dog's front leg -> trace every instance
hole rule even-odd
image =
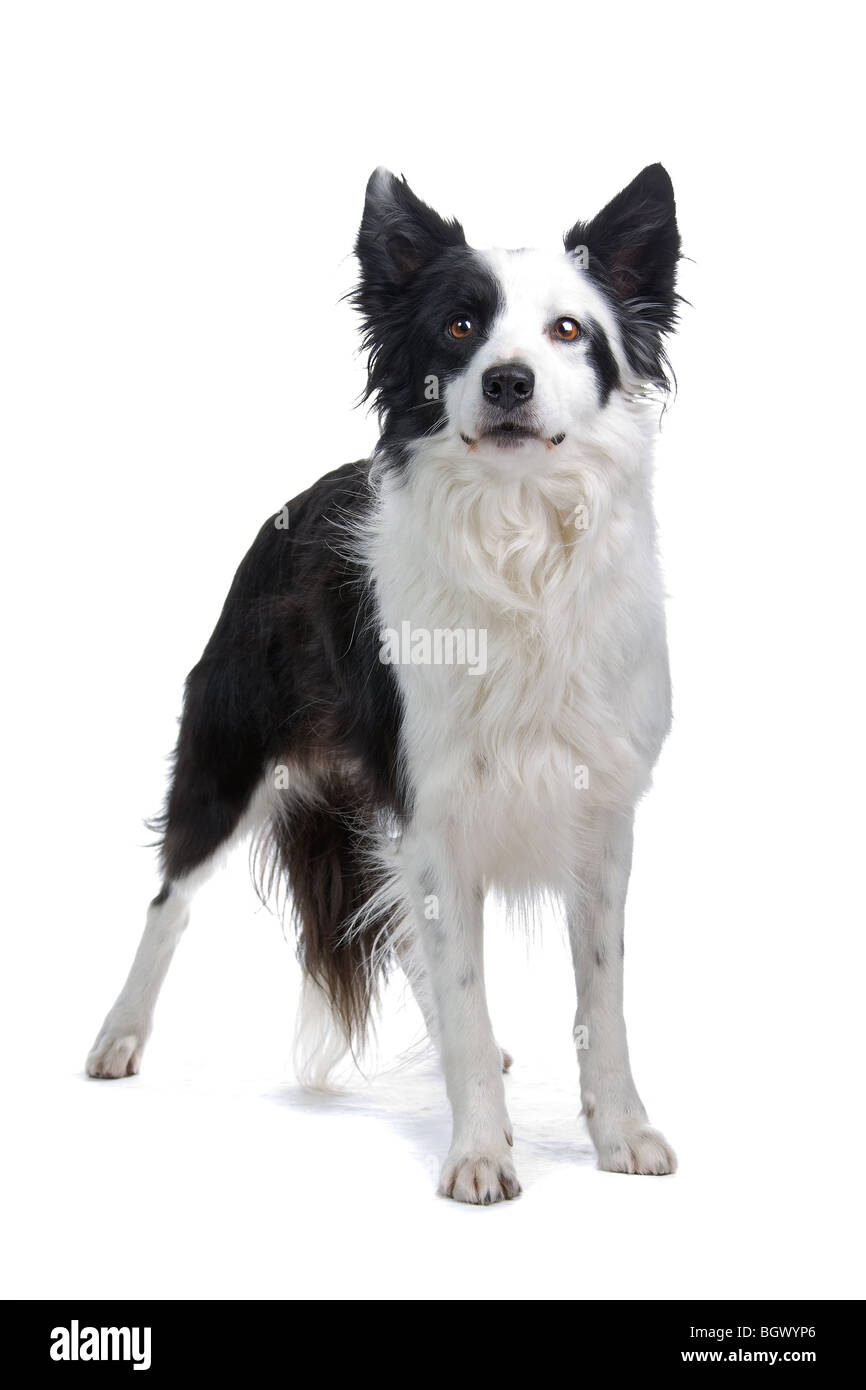
[[[442,1170],[439,1192],[468,1203],[488,1204],[517,1196],[520,1191],[511,1153],[512,1131],[506,1108],[502,1072],[502,1053],[494,1038],[486,1002],[483,963],[483,892],[473,874],[442,846],[423,841],[413,876],[417,897],[418,934],[437,1019],[437,1041],[453,1118],[452,1144]]]
[[[594,819],[584,847],[579,873],[580,891],[568,914],[578,1000],[575,1024],[583,1108],[602,1170],[638,1174],[667,1174],[676,1170],[676,1156],[662,1134],[651,1127],[631,1073],[623,1009],[624,909],[632,856],[633,816],[602,812]]]

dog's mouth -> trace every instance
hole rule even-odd
[[[518,423],[505,421],[484,430],[475,439],[462,433],[460,437],[469,449],[475,448],[479,441],[490,441],[497,447],[506,449],[518,447],[528,440],[536,440],[543,443],[549,448],[558,447],[565,438],[565,434],[561,433],[546,438],[540,431]]]

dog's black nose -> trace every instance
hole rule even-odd
[[[482,376],[482,390],[485,398],[505,411],[509,411],[529,401],[533,395],[535,380],[533,371],[523,363],[512,362],[489,368]]]

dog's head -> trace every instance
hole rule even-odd
[[[540,471],[566,440],[576,443],[592,433],[614,394],[667,385],[664,339],[676,318],[675,275],[680,246],[672,185],[662,165],[650,165],[591,221],[576,223],[564,238],[565,252],[474,250],[467,245],[460,223],[444,219],[415,196],[405,181],[380,168],[370,178],[356,249],[362,272],[354,300],[362,315],[369,358],[367,395],[376,399],[389,456],[401,462],[420,439],[433,436],[476,454],[479,461],[511,471]]]

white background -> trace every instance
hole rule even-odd
[[[478,4],[6,4],[0,37],[4,678],[3,1146],[4,1290],[10,1296],[484,1298],[855,1296],[863,1293],[858,1223],[862,1205],[862,801],[863,299],[859,41],[851,5]],[[347,291],[365,180],[378,162],[405,173],[421,196],[462,220],[473,244],[548,245],[658,158],[674,177],[684,244],[682,329],[671,351],[680,386],[659,438],[657,500],[667,585],[677,721],[640,819],[627,936],[627,1011],[637,1083],[681,1157],[675,1179],[641,1179],[598,1173],[577,1110],[570,967],[556,923],[530,949],[490,919],[491,1004],[498,1035],[518,1058],[508,1087],[524,1193],[519,1202],[473,1210],[434,1197],[436,1165],[449,1139],[443,1089],[430,1062],[394,1066],[418,1021],[396,988],[389,996],[380,1077],[330,1101],[302,1096],[288,1064],[299,973],[276,920],[255,904],[242,855],[202,894],[165,990],[141,1077],[111,1084],[84,1081],[82,1059],[124,976],[158,879],[141,820],[159,808],[184,678],[211,631],[233,571],[264,517],[326,470],[371,449],[374,421],[351,407],[364,379]]]

